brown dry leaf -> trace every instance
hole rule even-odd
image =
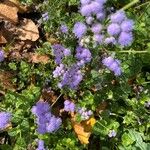
[[[8,0],[14,4],[12,5],[16,5],[14,6],[18,8],[18,12],[22,13],[26,12],[28,8],[27,7],[20,4],[19,0]]]
[[[106,110],[106,109],[108,106],[108,102],[104,101],[100,103],[96,109],[96,112],[99,114]]]
[[[57,97],[58,96],[56,96],[54,91],[50,89],[51,90],[47,89],[43,89],[42,94],[43,99],[51,103],[54,103],[56,101]]]
[[[18,9],[14,4],[14,3],[9,0],[4,0],[4,2],[0,3],[0,19],[2,19],[10,21],[15,24],[18,22],[18,14],[17,16]]]
[[[3,35],[1,31],[0,32],[0,44],[6,44],[7,42],[7,41]]]
[[[19,39],[22,40],[27,40],[36,41],[39,37],[39,33],[38,28],[35,24],[31,19],[24,19],[21,24],[20,28],[18,28],[18,31],[17,31]]]
[[[1,84],[3,88],[7,90],[7,89],[15,91],[15,86],[12,82],[11,79],[13,78],[13,74],[9,73],[11,72],[5,71],[1,71],[0,74],[0,84]]]
[[[49,57],[46,55],[41,55],[37,53],[30,53],[29,56],[29,61],[31,61],[33,63],[41,63],[45,64],[49,62]]]
[[[74,128],[75,133],[76,133],[78,138],[82,144],[88,144],[89,142],[89,136],[90,138],[92,128],[96,122],[95,118],[91,117],[93,118],[88,119],[90,120],[83,121],[80,123],[76,122],[74,118],[71,120],[73,128]]]

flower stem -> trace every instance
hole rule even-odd
[[[144,53],[150,53],[147,51],[137,51],[133,50],[130,50],[126,51],[119,51],[119,53],[127,53],[131,54]]]
[[[52,108],[59,99],[62,95],[62,92],[57,98],[55,101],[54,103],[53,101],[53,104],[51,106]]]
[[[133,1],[123,7],[121,10],[125,10],[131,7],[140,1],[138,0],[133,0]]]

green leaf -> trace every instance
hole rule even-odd
[[[132,143],[136,140],[132,138],[130,134],[126,133],[125,132],[122,136],[122,143],[124,146],[128,146],[132,144],[134,144]]]

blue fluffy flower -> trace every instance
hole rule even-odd
[[[125,18],[126,20],[126,16],[124,11],[117,11],[117,12],[111,15],[110,18],[112,23],[120,23],[118,24],[122,23],[122,20],[123,22]]]
[[[107,30],[108,34],[112,36],[117,35],[121,32],[121,29],[119,25],[115,23],[110,24],[107,28]]]
[[[127,33],[128,32],[121,32],[120,36],[119,37],[118,42],[122,47],[131,45],[133,40],[133,37],[131,32]]]
[[[0,61],[1,63],[4,59],[4,51],[2,50],[0,50]]]
[[[87,28],[85,24],[81,22],[77,22],[77,24],[76,22],[73,29],[73,33],[74,33],[76,37],[80,39],[81,38],[84,36],[87,30]]]
[[[134,27],[134,23],[133,20],[128,19],[124,21],[123,21],[121,25],[121,28],[123,32],[131,32],[132,31]]]
[[[1,130],[7,127],[7,126],[11,119],[11,114],[8,112],[0,112],[0,130]]]

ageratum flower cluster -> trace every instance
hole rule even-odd
[[[36,150],[46,150],[44,147],[44,141],[42,140],[38,140],[38,146]]]
[[[41,134],[50,133],[54,132],[58,130],[62,122],[61,118],[57,117],[56,117],[51,113],[49,105],[47,102],[46,102],[41,101],[37,102],[35,106],[33,106],[31,111],[32,111],[33,114],[36,115],[37,119],[36,120],[37,126],[38,124],[37,132]]]
[[[92,57],[91,54],[90,50],[86,48],[84,48],[80,46],[78,47],[77,47],[76,51],[76,55],[75,56],[79,62],[77,64],[80,66],[84,65],[86,63],[90,62]]]
[[[76,89],[81,81],[82,81],[83,77],[83,76],[79,67],[77,64],[73,64],[70,68],[69,67],[63,75],[61,79],[61,82],[57,85],[61,88],[65,86],[67,86],[71,88],[72,89]]]
[[[90,50],[86,47],[88,47],[87,43],[91,43],[91,32],[94,44],[93,42],[92,44],[95,46],[104,44],[105,46],[109,44],[115,45],[128,46],[131,44],[133,39],[132,32],[134,25],[133,21],[129,19],[127,19],[127,17],[124,11],[116,11],[118,12],[112,14],[108,13],[106,8],[105,7],[106,0],[80,0],[81,3],[79,12],[80,11],[81,15],[85,17],[86,22],[79,22],[79,21],[75,23],[72,31],[77,39],[78,39],[78,45],[79,45],[76,49],[76,55],[75,53],[76,62],[73,64],[68,66],[65,64],[63,64],[63,57],[71,55],[71,51],[68,49],[59,44],[56,44],[52,46],[54,53],[55,57],[55,61],[58,66],[56,68],[53,73],[53,77],[55,78],[59,78],[60,82],[58,83],[58,87],[62,89],[65,85],[66,86],[72,89],[76,89],[83,78],[83,75],[81,71],[82,67],[87,63],[91,61],[92,57]],[[102,61],[105,66],[115,73],[116,77],[117,76],[121,75],[122,70],[121,72],[120,64],[119,60],[111,60],[110,57],[106,58]],[[62,24],[60,28],[62,33],[66,33],[68,32],[68,28],[67,26]],[[108,24],[104,25],[104,20],[108,20]],[[90,30],[90,34],[88,34]],[[84,43],[85,41],[86,43],[85,45]]]
[[[110,17],[111,23],[108,25],[107,30],[108,33],[110,37],[106,38],[105,41],[106,44],[115,44],[117,43],[123,47],[126,46],[131,45],[131,44],[133,40],[132,31],[134,26],[134,22],[132,20],[128,19],[127,18],[124,11],[117,11],[116,13],[111,15]]]
[[[68,112],[74,112],[75,110],[75,104],[72,102],[68,100],[65,100],[64,103],[64,110]]]
[[[53,51],[55,58],[55,63],[58,64],[62,63],[62,59],[66,56],[68,56],[72,53],[71,52],[69,49],[65,48],[61,45],[60,44],[56,44],[52,46]]]
[[[68,66],[64,64],[62,64],[62,60],[64,56],[68,56],[69,55],[64,55],[64,51],[67,50],[70,52],[68,49],[64,49],[60,44],[55,44],[57,45],[53,45],[52,47],[54,51],[56,65],[57,63],[58,65],[53,72],[53,77],[56,78],[60,77],[60,82],[58,83],[58,87],[61,88],[65,86],[66,86],[72,89],[76,89],[81,81],[82,81],[83,77],[83,75],[81,71],[81,67],[87,63],[90,62],[92,57],[91,54],[90,50],[86,48],[79,46],[76,49],[76,54],[75,56],[77,60],[76,59],[76,63],[72,64],[73,65]],[[69,54],[70,56],[70,53]]]
[[[93,112],[90,110],[85,109],[87,108],[81,107],[83,108],[79,107],[76,107],[74,103],[68,100],[65,100],[64,103],[64,110],[68,112],[75,112],[80,115],[82,120],[88,120],[91,116],[92,114],[93,116]]]
[[[86,120],[90,118],[93,113],[91,110],[87,110],[87,109],[83,107],[82,108],[78,107],[80,108],[76,108],[78,109],[76,110],[78,114],[80,114],[82,120]]]
[[[122,71],[121,72],[120,61],[116,59],[114,59],[110,56],[105,58],[102,60],[103,65],[105,65],[109,70],[113,71],[116,76],[120,76]]]
[[[106,45],[110,44],[115,45],[119,45],[123,47],[131,45],[133,38],[132,31],[134,26],[134,22],[132,20],[128,19],[124,11],[117,11],[116,13],[112,14],[109,15],[110,12],[107,12],[107,8],[106,10],[105,7],[106,0],[80,0],[81,3],[80,10],[81,15],[85,17],[85,22],[79,22],[75,23],[74,27],[73,32],[77,38],[78,38],[81,42],[85,35],[86,36],[87,31],[90,30],[93,34],[93,40],[96,44],[97,45],[102,45],[102,44]],[[106,20],[108,19],[110,20],[108,25],[104,26],[104,20]],[[105,15],[108,14],[107,16]]]
[[[68,32],[68,26],[67,28],[66,24],[62,24],[60,28],[60,31],[65,34],[69,33]]]
[[[0,112],[0,130],[2,130],[6,128],[9,123],[11,119],[11,114],[8,112]]]

